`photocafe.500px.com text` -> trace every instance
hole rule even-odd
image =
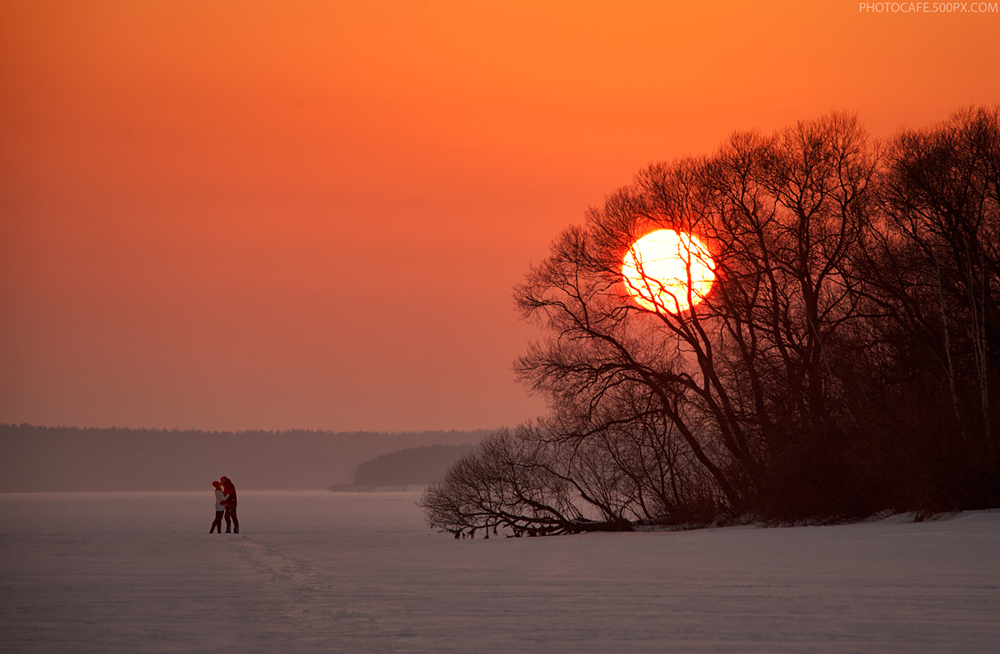
[[[864,13],[990,13],[996,14],[1000,11],[1000,3],[974,2],[877,2],[873,3],[867,2],[859,2],[859,12]]]

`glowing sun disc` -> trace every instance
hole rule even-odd
[[[622,275],[625,287],[638,305],[651,311],[681,314],[702,301],[710,291],[715,281],[714,264],[707,247],[699,238],[688,233],[667,229],[661,229],[649,233],[635,241],[623,258]]]

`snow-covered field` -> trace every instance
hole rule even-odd
[[[1000,512],[975,512],[936,522],[904,523],[901,517],[848,526],[776,529],[732,528],[675,533],[592,534],[532,539],[457,540],[427,529],[413,493],[245,492],[240,492],[241,535],[207,534],[213,515],[211,493],[0,494],[0,651],[7,652],[528,652],[996,652],[1000,646]]]

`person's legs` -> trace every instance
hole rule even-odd
[[[233,520],[234,533],[239,533],[239,523],[236,511],[236,507],[233,507],[231,513],[232,522]]]
[[[210,529],[210,534],[217,530],[221,534],[221,525],[224,513],[224,511],[216,511],[215,519]]]
[[[224,517],[226,524],[227,530],[226,528],[226,533],[231,533],[231,525],[232,527],[231,517],[232,513],[230,509],[227,507],[224,512]]]

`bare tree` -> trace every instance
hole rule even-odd
[[[847,443],[860,428],[843,393],[856,371],[860,298],[852,258],[871,222],[870,185],[878,162],[856,117],[837,114],[810,123],[802,123],[767,138],[751,134],[735,135],[709,164],[707,182],[714,200],[713,238],[717,244],[720,285],[711,301],[720,322],[719,339],[727,361],[726,385],[740,391],[741,413],[756,437],[768,470],[760,501],[763,511],[794,515],[813,513],[819,503],[829,510],[851,493],[844,493],[844,479],[830,475],[841,466]],[[852,513],[850,505],[843,502],[838,511]]]
[[[517,434],[504,430],[487,437],[477,450],[459,460],[449,471],[443,480],[429,487],[420,501],[431,525],[453,533],[456,537],[475,536],[476,531],[482,531],[486,537],[500,529],[509,530],[514,536],[572,533],[601,530],[628,530],[632,525],[624,520],[596,520],[587,516],[580,505],[589,503],[573,480],[557,472],[556,452],[542,441],[530,437],[530,428],[524,427]]]
[[[996,386],[1000,363],[1000,111],[993,109],[965,109],[932,129],[903,132],[891,141],[879,187],[883,223],[872,234],[866,254],[867,283],[873,305],[881,316],[872,326],[891,344],[883,359],[897,366],[887,378],[896,402],[909,407],[917,396],[922,399],[926,427],[915,426],[907,439],[900,439],[897,456],[909,455],[909,467],[916,471],[924,486],[916,501],[935,508],[948,509],[993,503],[1000,492],[1000,471],[998,467]]]

